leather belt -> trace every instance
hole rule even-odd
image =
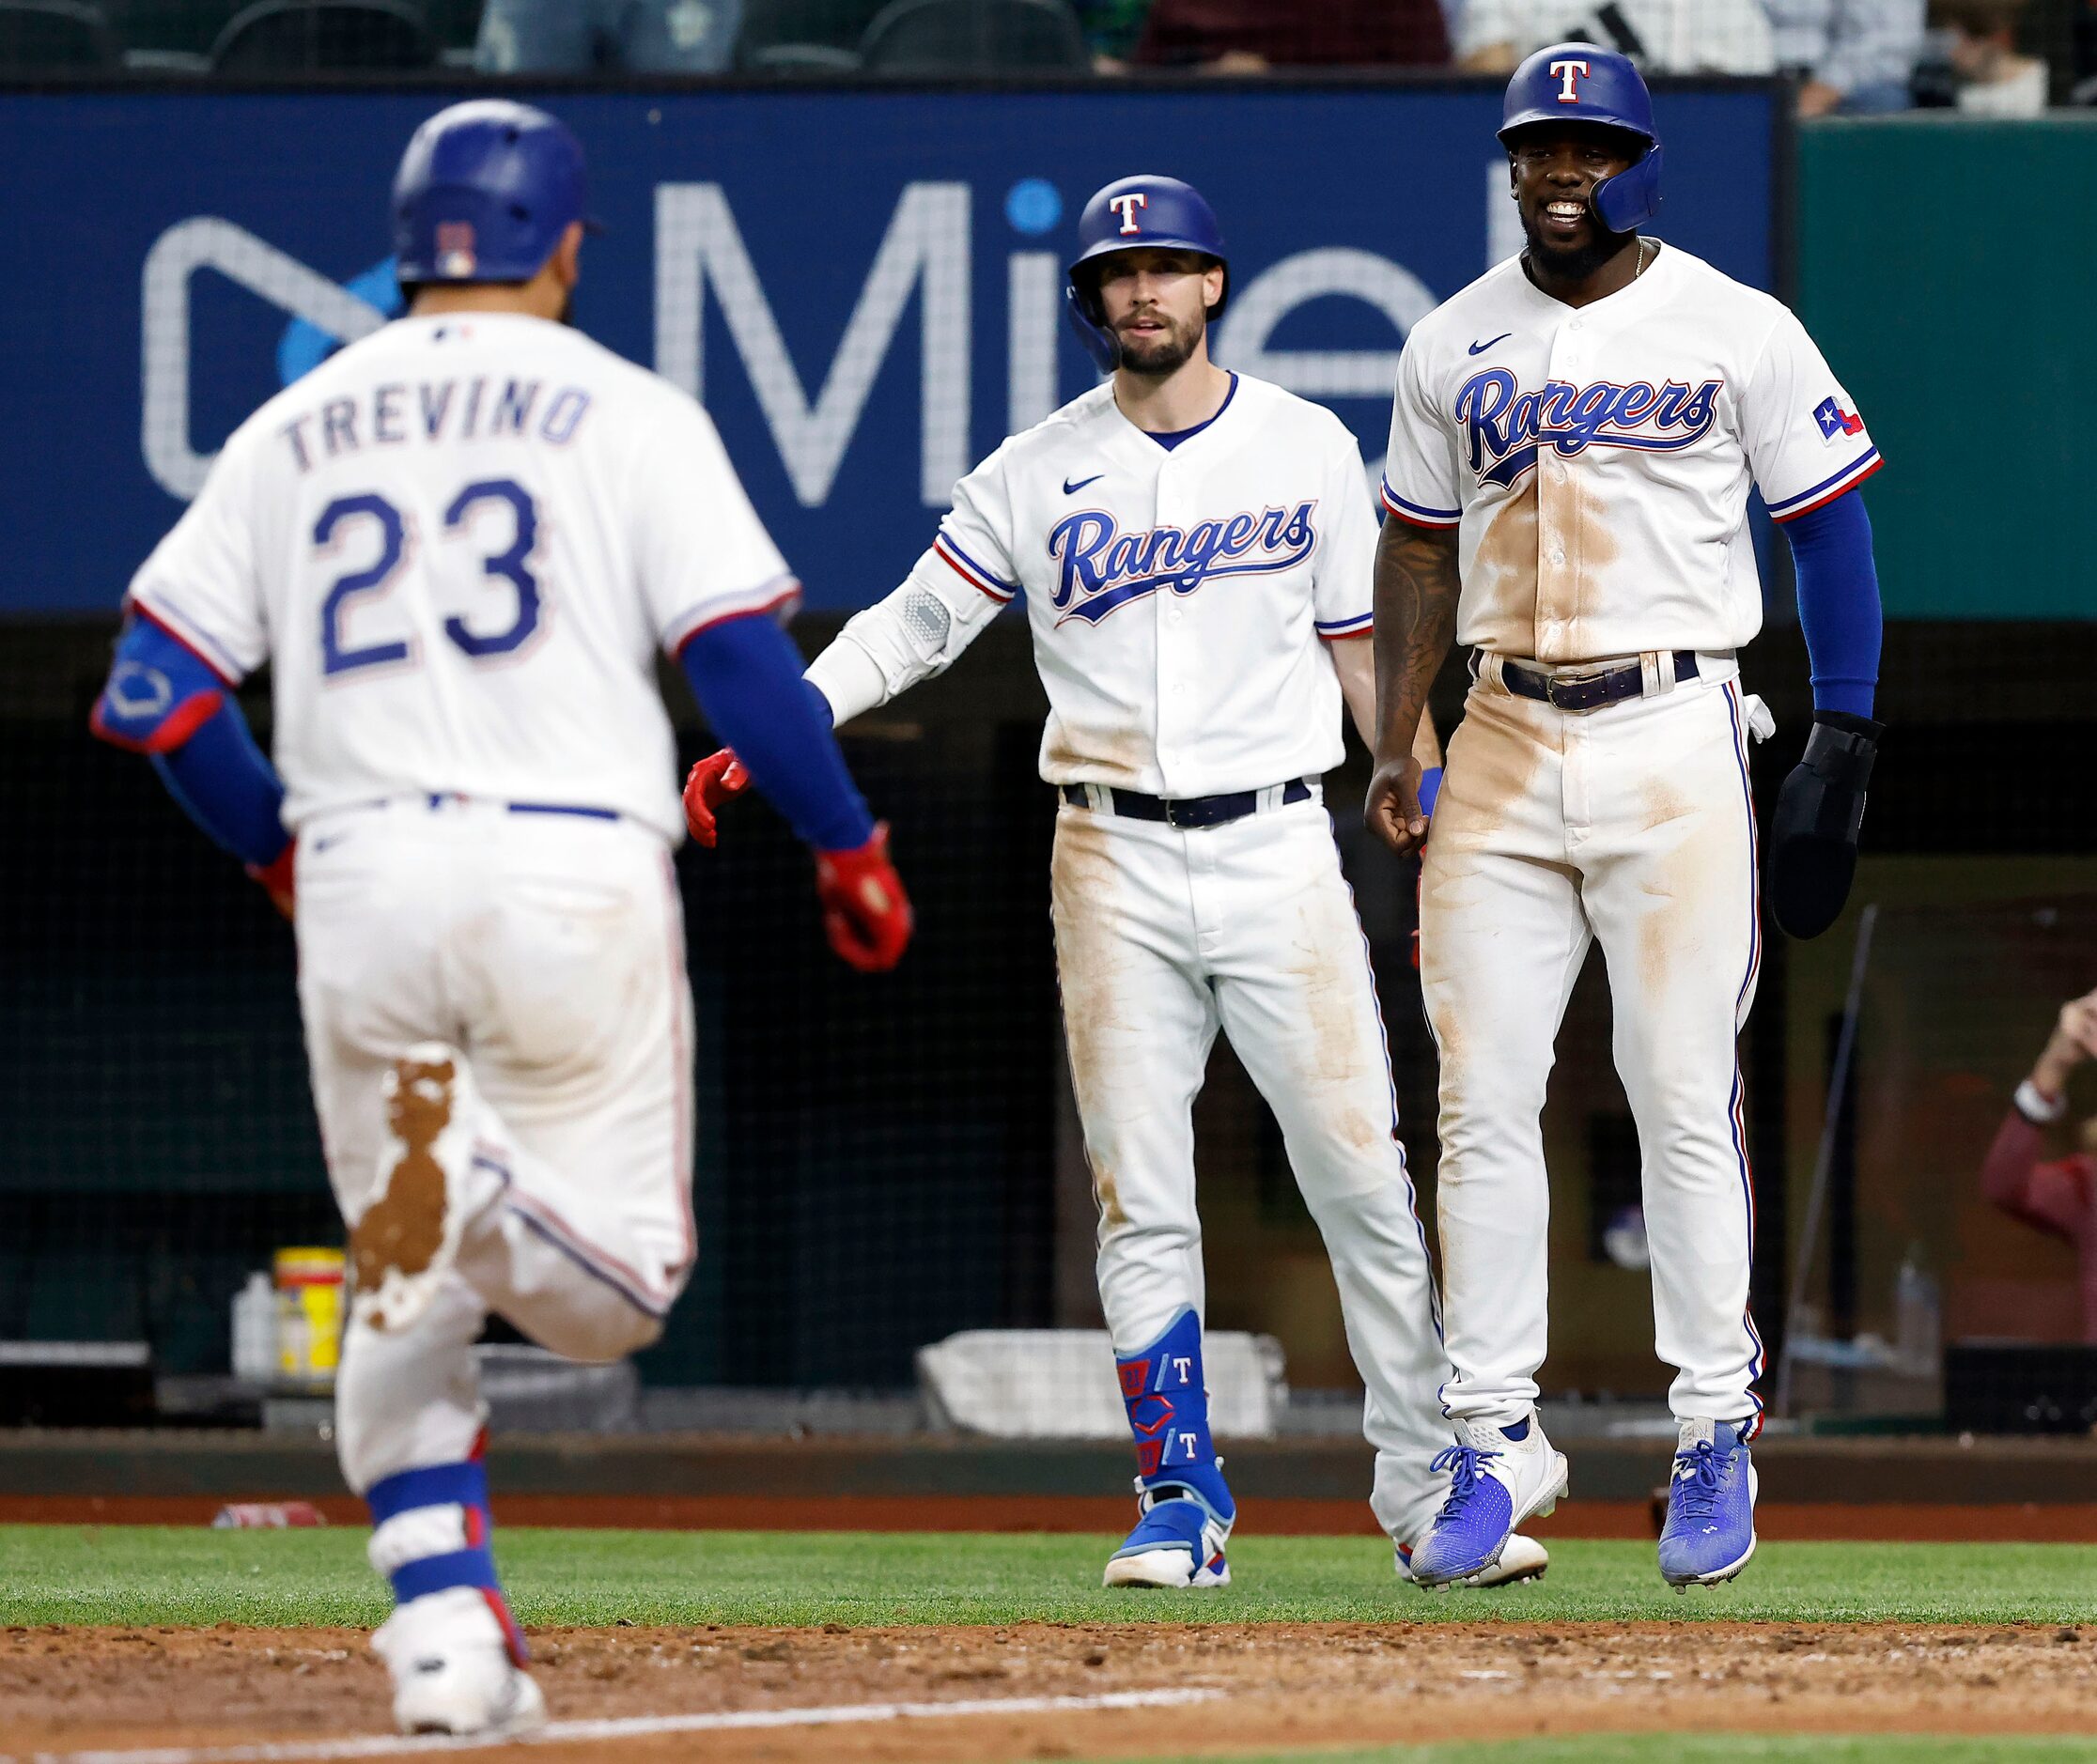
[[[1564,711],[1588,711],[1645,695],[1646,674],[1642,662],[1633,659],[1592,672],[1569,675],[1549,675],[1511,660],[1500,663],[1500,679],[1510,692],[1549,704]],[[1674,679],[1677,683],[1698,677],[1697,652],[1673,652]]]
[[[1107,812],[1127,818],[1169,825],[1178,828],[1204,828],[1228,824],[1258,812],[1263,791],[1254,790],[1189,798],[1165,798],[1113,787],[1064,784],[1059,787],[1064,801],[1080,808],[1096,807],[1095,792],[1105,798]],[[1296,778],[1281,787],[1280,805],[1310,801],[1313,793],[1308,781]]]

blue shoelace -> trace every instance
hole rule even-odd
[[[1483,1462],[1503,1455],[1498,1452],[1462,1445],[1447,1447],[1433,1460],[1430,1468],[1435,1471],[1449,1470],[1452,1474],[1452,1492],[1437,1517],[1438,1522],[1457,1519],[1477,1490]]]
[[[1710,1441],[1699,1441],[1692,1449],[1678,1452],[1675,1459],[1677,1486],[1680,1490],[1680,1511],[1685,1518],[1709,1519],[1715,1511],[1723,1467],[1730,1467],[1730,1461],[1723,1461]]]

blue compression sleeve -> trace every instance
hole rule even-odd
[[[150,753],[151,762],[170,794],[205,833],[225,850],[247,864],[265,869],[281,855],[290,839],[279,817],[285,792],[270,763],[257,747],[237,703],[229,695],[220,709],[172,751]]]
[[[856,849],[873,836],[873,820],[847,768],[813,689],[801,679],[802,659],[782,628],[768,614],[754,613],[723,620],[694,632],[678,652],[678,659],[715,734],[746,766],[756,787],[784,814],[800,837],[817,851]]]
[[[1883,615],[1872,547],[1872,531],[1860,490],[1853,490],[1783,525],[1793,551],[1801,625],[1809,651],[1815,709],[1843,712],[1868,718],[1872,715],[1883,638]]]

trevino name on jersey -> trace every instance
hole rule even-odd
[[[231,436],[196,500],[135,576],[130,598],[233,681],[272,660],[275,761],[287,785],[286,823],[392,795],[432,793],[611,810],[681,838],[673,735],[655,683],[654,658],[717,619],[793,603],[799,589],[748,501],[707,415],[690,396],[565,326],[523,315],[406,317],[350,346],[264,406]]]
[[[1332,413],[1266,382],[1239,375],[1216,418],[1169,449],[1132,425],[1105,383],[1004,444],[956,487],[954,505],[910,579],[947,601],[966,627],[977,627],[1023,588],[1038,667],[1050,704],[1040,756],[1041,776],[1054,783],[1103,783],[1176,798],[1260,788],[1329,769],[1343,759],[1341,692],[1321,638],[1364,635],[1372,628],[1375,515],[1355,439]]]
[[[1409,334],[1401,359],[1383,488],[1386,508],[1416,525],[1460,528],[1458,642],[1504,656],[1567,664],[1660,650],[1730,651],[1759,630],[1763,598],[1746,517],[1751,481],[1779,521],[1805,514],[1868,477],[1881,460],[1851,400],[1795,317],[1775,299],[1735,282],[1687,252],[1663,245],[1643,274],[1618,292],[1576,309],[1538,290],[1515,257],[1502,262],[1428,316]]]

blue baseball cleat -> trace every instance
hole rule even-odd
[[[1549,1555],[1544,1545],[1517,1531],[1510,1537],[1497,1564],[1453,1584],[1481,1589],[1542,1579],[1549,1567]],[[1401,1542],[1395,1546],[1396,1574],[1402,1583],[1418,1584],[1412,1567],[1412,1550]]]
[[[1736,1425],[1708,1420],[1685,1420],[1681,1423],[1680,1445],[1674,1462],[1667,1519],[1657,1548],[1663,1578],[1680,1591],[1693,1585],[1715,1585],[1735,1577],[1753,1555],[1756,1546],[1753,1511],[1757,1481],[1748,1448]]]
[[[1506,1430],[1483,1421],[1465,1421],[1461,1440],[1434,1459],[1433,1468],[1451,1473],[1451,1492],[1424,1539],[1412,1550],[1411,1577],[1422,1586],[1438,1586],[1484,1574],[1499,1563],[1518,1526],[1532,1517],[1548,1515],[1569,1488],[1565,1458],[1551,1447],[1533,1414]]]
[[[1137,1482],[1141,1516],[1138,1524],[1107,1564],[1102,1584],[1107,1586],[1206,1589],[1228,1586],[1231,1577],[1224,1551],[1235,1518],[1235,1504],[1219,1474],[1219,1465],[1191,1474],[1184,1484]]]
[[[1150,1347],[1117,1358],[1117,1376],[1137,1450],[1140,1522],[1107,1564],[1103,1584],[1110,1587],[1213,1588],[1230,1583],[1224,1551],[1235,1515],[1235,1502],[1225,1483],[1209,1428],[1200,1320],[1190,1308],[1181,1310]]]

